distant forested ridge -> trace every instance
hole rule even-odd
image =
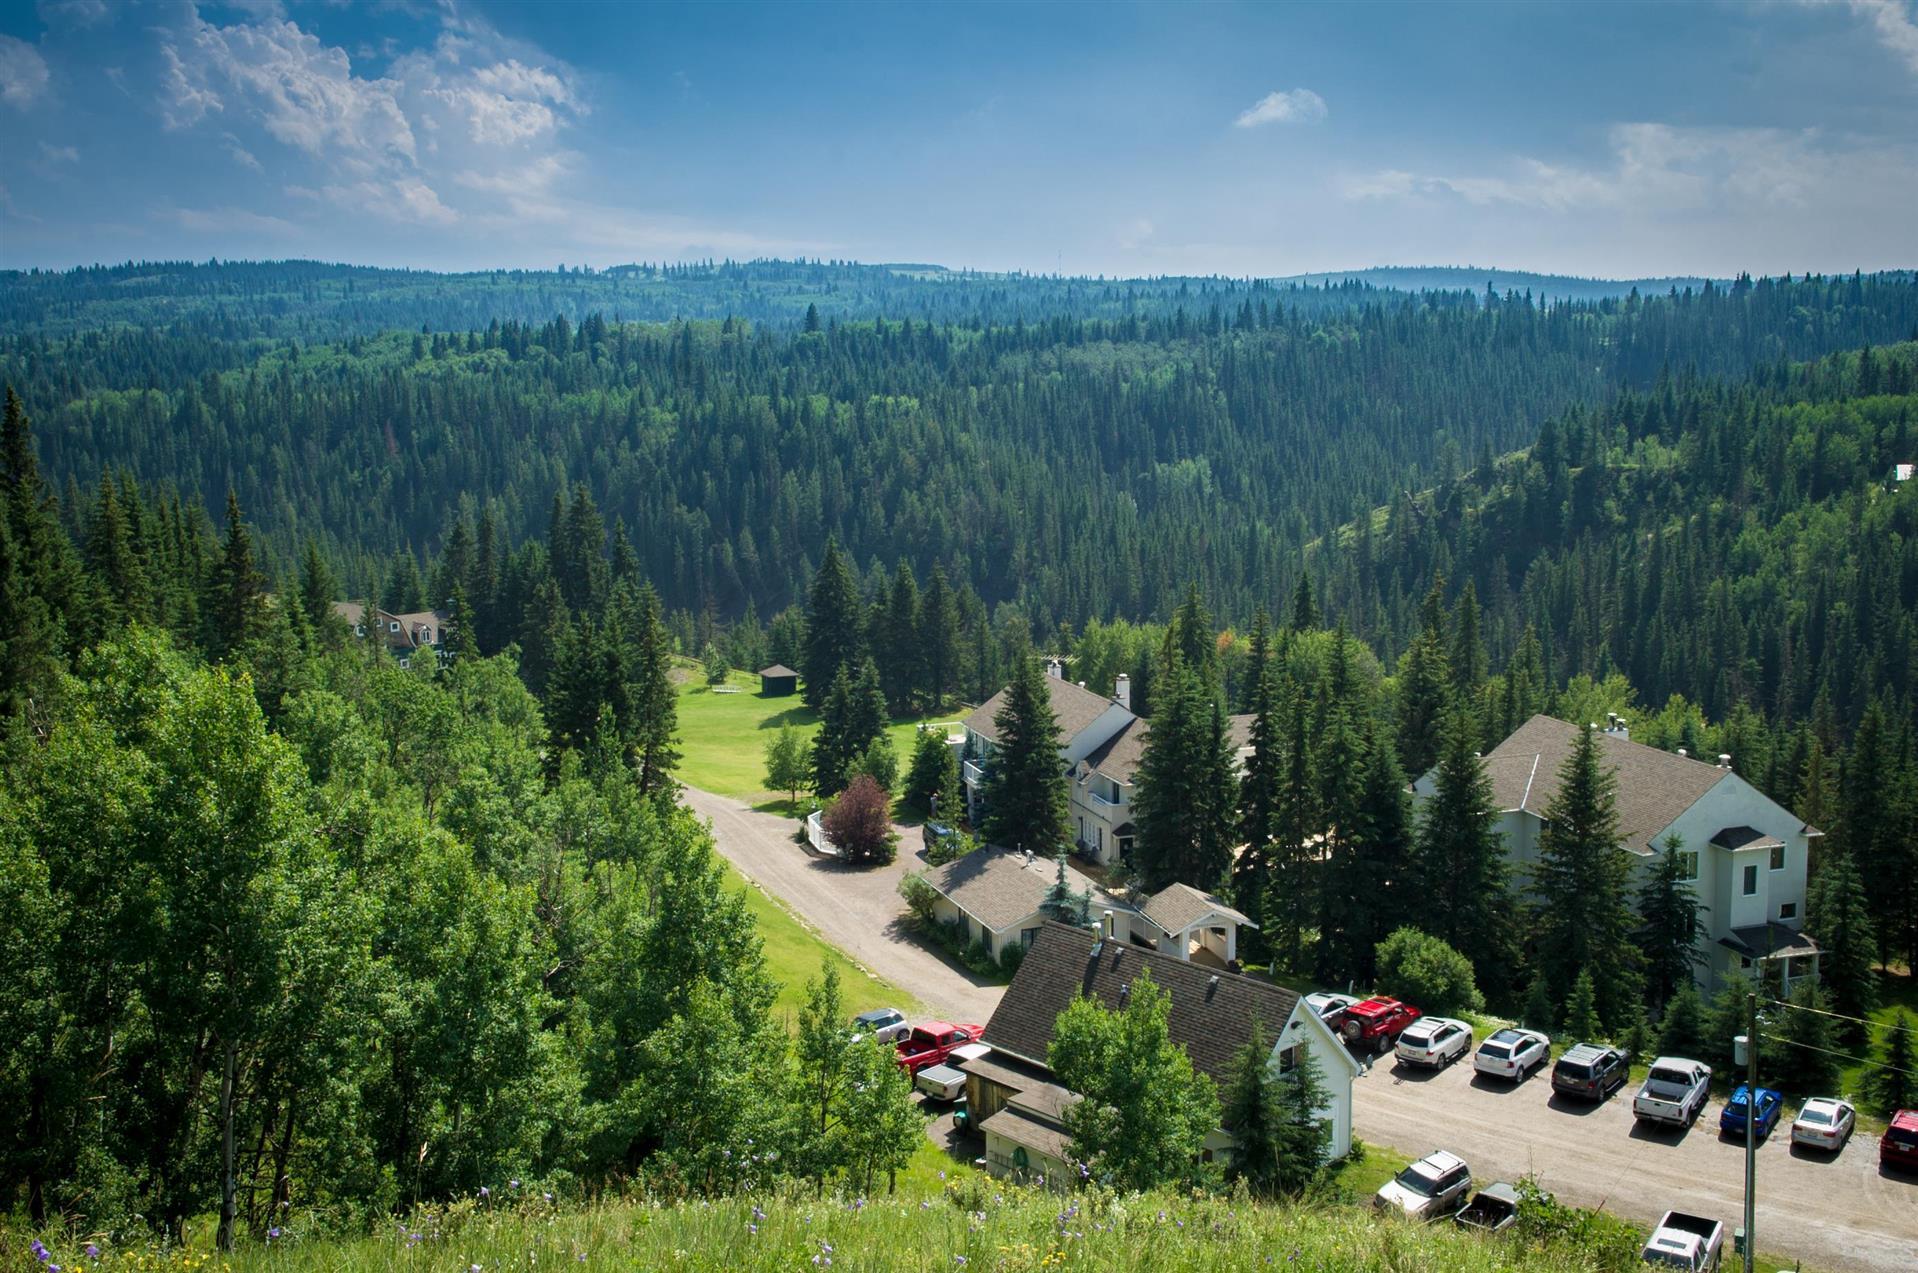
[[[55,489],[119,469],[213,509],[232,488],[261,530],[268,559],[283,570],[311,535],[361,596],[390,574],[396,551],[416,561],[437,550],[455,523],[488,512],[503,543],[522,543],[549,530],[554,493],[581,483],[671,608],[728,619],[776,613],[799,598],[831,536],[868,579],[903,559],[923,578],[936,566],[984,606],[1016,605],[1036,632],[1113,616],[1163,617],[1194,579],[1223,615],[1240,619],[1291,587],[1301,544],[1402,492],[1444,483],[1534,439],[1542,421],[1625,388],[1651,389],[1668,368],[1717,378],[1909,335],[1918,325],[1918,285],[1902,276],[1741,281],[1695,293],[1540,306],[1519,295],[1378,293],[1361,287],[1292,290],[1160,288],[1156,303],[1131,306],[1125,284],[1050,280],[1026,316],[1018,279],[965,323],[886,315],[837,322],[813,309],[791,330],[732,318],[664,323],[476,320],[472,331],[397,331],[325,342],[222,336],[196,320],[177,327],[113,326],[59,336],[56,323],[10,325],[0,344],[0,376],[23,394]],[[309,286],[338,266],[224,266],[190,280],[249,279],[258,294]],[[0,292],[16,309],[74,275],[15,277]],[[907,301],[946,286],[880,270]],[[460,280],[383,272],[427,289],[460,290]],[[704,285],[691,272],[661,276],[693,295]],[[178,303],[205,318],[207,298],[191,292]],[[104,290],[113,270],[80,289]]]

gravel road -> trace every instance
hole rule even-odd
[[[1466,1060],[1439,1074],[1399,1069],[1388,1057],[1354,1084],[1355,1130],[1364,1140],[1419,1157],[1440,1147],[1461,1155],[1481,1182],[1532,1175],[1568,1203],[1601,1208],[1648,1226],[1670,1208],[1722,1219],[1729,1231],[1743,1222],[1743,1140],[1720,1140],[1716,1130],[1721,1103],[1713,1101],[1690,1132],[1639,1129],[1631,1115],[1631,1084],[1600,1107],[1567,1101],[1550,1093],[1549,1070],[1516,1087],[1475,1076]],[[1788,1119],[1757,1151],[1759,1249],[1800,1259],[1815,1270],[1908,1273],[1918,1268],[1918,1176],[1880,1171],[1875,1137],[1860,1133],[1835,1156],[1790,1147]],[[1728,1248],[1725,1268],[1736,1268]]]
[[[682,799],[691,810],[712,822],[717,848],[740,872],[778,899],[818,933],[860,965],[911,994],[932,1014],[956,1022],[985,1024],[1003,994],[1003,986],[986,983],[950,963],[919,941],[906,926],[906,915],[896,887],[906,872],[923,867],[918,829],[900,827],[899,856],[889,865],[847,866],[814,856],[792,838],[797,824],[790,818],[757,811],[737,800],[685,786]]]

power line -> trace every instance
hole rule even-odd
[[[1768,1005],[1810,1012],[1836,1019],[1862,1024],[1874,1029],[1883,1028],[1896,1033],[1912,1033],[1918,1028],[1910,1025],[1899,1026],[1896,1019],[1881,1022],[1812,1006],[1778,999],[1765,1000]]]
[[[1903,1074],[1909,1077],[1918,1078],[1918,1072],[1814,1045],[1809,1043],[1780,1036],[1761,1034],[1760,1037],[1768,1041],[1801,1048],[1830,1055],[1857,1065]]]

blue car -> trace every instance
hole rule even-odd
[[[1746,1085],[1741,1084],[1730,1096],[1721,1113],[1720,1126],[1721,1134],[1734,1135],[1742,1139],[1746,1130],[1746,1121],[1751,1102]],[[1779,1091],[1760,1087],[1757,1091],[1757,1137],[1762,1140],[1770,1134],[1781,1116],[1785,1100]]]

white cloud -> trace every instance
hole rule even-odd
[[[108,19],[110,12],[105,0],[41,0],[37,7],[40,16],[50,25],[63,24],[81,28],[90,28]]]
[[[232,158],[241,166],[262,174],[264,170],[260,162],[232,132],[222,134],[222,144]]]
[[[173,43],[162,43],[160,50],[166,69],[163,81],[163,96],[160,107],[165,126],[170,129],[183,129],[196,123],[209,112],[222,110],[224,105],[219,95],[208,88],[182,58]],[[124,83],[123,79],[116,78],[116,83]]]
[[[1272,123],[1287,124],[1316,122],[1325,118],[1327,114],[1326,102],[1315,92],[1306,88],[1297,88],[1287,91],[1275,91],[1268,94],[1238,116],[1234,125],[1241,128],[1250,128]]]
[[[47,161],[57,163],[78,163],[80,156],[76,147],[69,145],[56,147],[42,140],[38,145],[43,156]]]
[[[1905,62],[1914,73],[1918,73],[1918,24],[1902,0],[1849,0],[1851,10],[1870,21],[1882,45]]]
[[[18,108],[25,108],[41,97],[49,86],[50,73],[44,58],[35,46],[12,36],[0,35],[0,102]]]
[[[186,230],[203,233],[262,233],[280,236],[293,236],[301,233],[300,227],[282,218],[234,206],[209,209],[175,208],[163,213],[164,217]]]

